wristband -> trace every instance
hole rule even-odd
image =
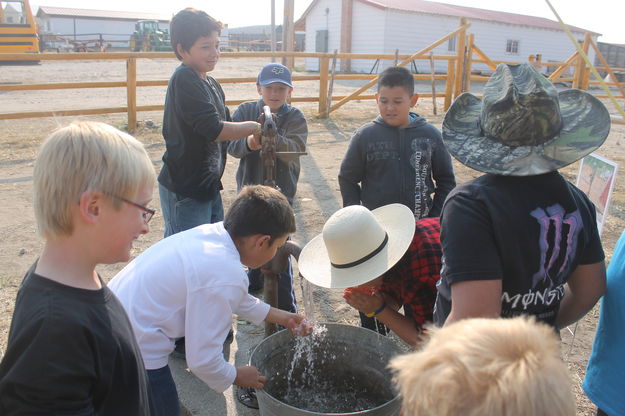
[[[379,315],[386,307],[386,302],[382,302],[384,303],[375,311],[370,313],[366,313],[365,316],[370,318]]]

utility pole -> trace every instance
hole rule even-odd
[[[341,25],[340,32],[341,36],[340,41],[340,52],[345,53],[352,53],[352,33],[353,11],[353,0],[342,0],[341,11]],[[351,59],[340,59],[341,72],[351,72]]]
[[[275,0],[271,0],[271,50],[272,54],[276,52],[276,37],[275,16]],[[271,61],[274,62],[276,61],[275,56],[272,56]]]
[[[283,23],[282,50],[286,52],[292,52],[294,49],[294,0],[284,0],[284,16]],[[283,57],[282,63],[290,69],[292,70],[294,65],[294,57]]]

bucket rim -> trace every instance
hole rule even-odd
[[[298,408],[279,400],[264,390],[256,390],[257,397],[259,395],[266,396],[272,400],[289,409],[309,415],[322,416],[356,416],[363,415],[394,403],[400,400],[398,393],[390,400],[378,406],[368,409],[360,411],[343,413],[323,413],[311,411],[304,409]],[[370,335],[377,335],[378,340],[379,338],[386,339],[393,343],[389,338],[380,334],[375,331],[371,331],[364,328],[351,325],[334,322],[320,322],[316,325],[320,325],[336,327],[348,327],[364,329],[372,333]],[[256,352],[264,342],[272,338],[272,337],[281,336],[282,332],[288,330],[284,329],[272,334],[265,338],[254,348],[250,354],[249,365],[252,365],[251,361]],[[402,347],[394,343],[398,348],[398,353],[401,353]],[[288,333],[293,337],[294,337],[290,332]]]
[[[399,395],[397,395],[392,399],[378,406],[368,409],[360,411],[343,413],[323,413],[311,411],[304,409],[298,408],[283,402],[277,399],[268,393],[263,390],[256,390],[257,395],[263,395],[267,396],[274,401],[280,403],[280,405],[292,410],[302,413],[310,415],[321,416],[354,416],[365,415],[366,413],[373,412],[383,407],[386,407],[395,402],[399,400]]]

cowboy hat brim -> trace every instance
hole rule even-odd
[[[484,136],[480,124],[482,105],[481,99],[469,93],[464,93],[457,98],[445,115],[442,132],[444,142],[448,150],[459,162],[478,171],[510,176],[526,176],[542,174],[565,167],[589,154],[601,146],[609,134],[611,122],[609,112],[599,100],[587,92],[575,89],[569,89],[558,93],[562,125],[560,132],[552,139],[541,145],[512,147],[503,143],[496,138]]]
[[[300,255],[298,263],[300,274],[310,282],[318,286],[328,288],[346,288],[361,285],[382,275],[397,263],[408,249],[413,239],[416,225],[414,215],[410,209],[400,204],[390,204],[371,211],[388,235],[388,244],[377,254],[361,264],[347,268],[337,268],[332,266],[322,234],[315,237],[304,247]],[[355,240],[352,244],[359,244]]]

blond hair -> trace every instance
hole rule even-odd
[[[422,350],[397,357],[390,364],[403,401],[403,416],[518,416],[575,416],[575,401],[571,390],[570,375],[560,356],[559,342],[553,329],[530,318],[519,317],[512,319],[466,319],[440,329],[435,329]]]
[[[87,191],[99,191],[107,195],[128,198],[133,198],[140,189],[153,184],[155,180],[154,168],[143,145],[135,138],[107,124],[96,122],[75,122],[70,125],[59,129],[46,138],[40,149],[35,163],[33,176],[34,196],[34,209],[39,231],[46,238],[69,235],[73,232],[72,206],[77,204],[82,194]],[[115,208],[119,208],[122,202],[112,197],[111,202]]]

